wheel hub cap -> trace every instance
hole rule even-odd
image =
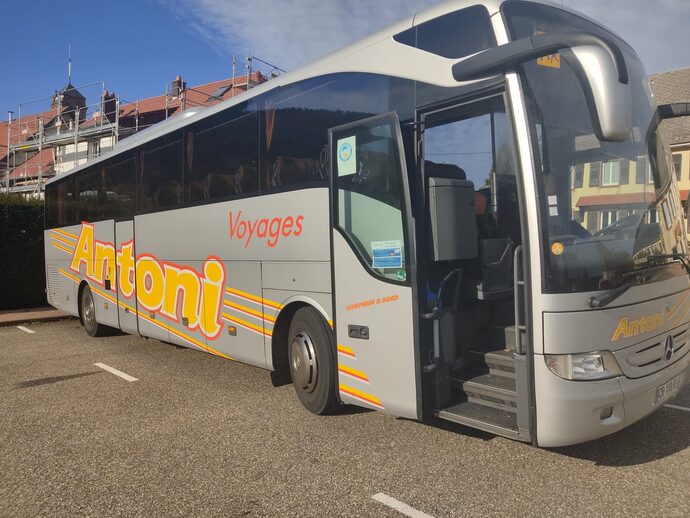
[[[95,315],[94,304],[92,297],[86,295],[85,299],[84,310],[84,317],[88,325],[91,326],[93,325],[95,319]]]
[[[291,348],[291,363],[294,382],[308,392],[312,392],[316,386],[318,370],[315,350],[311,338],[305,333],[298,333],[293,340]]]

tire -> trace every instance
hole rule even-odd
[[[321,415],[332,413],[338,409],[339,405],[336,394],[335,351],[334,341],[331,330],[323,319],[315,310],[306,307],[297,310],[291,323],[288,336],[288,361],[293,384],[298,397],[304,407],[314,414]]]
[[[84,287],[81,295],[80,306],[81,311],[82,323],[88,335],[92,337],[97,337],[105,335],[107,327],[97,322],[96,317],[96,307],[92,292],[88,285]]]

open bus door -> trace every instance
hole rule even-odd
[[[415,347],[413,276],[411,268],[414,255],[410,215],[410,206],[399,121],[396,114],[391,113],[332,128],[329,132],[331,155],[331,209],[335,328],[337,345],[338,382],[340,397],[343,402],[377,409],[408,418],[419,418],[417,354]]]

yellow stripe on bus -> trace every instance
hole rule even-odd
[[[368,376],[364,372],[339,364],[338,366],[338,370],[343,373],[349,375],[362,381],[369,382]]]
[[[383,409],[384,408],[379,398],[343,384],[339,384],[339,390],[344,393],[379,407]]]
[[[342,354],[349,356],[353,358],[357,358],[352,348],[344,345],[338,344],[337,347],[337,351]]]
[[[263,327],[256,325],[234,316],[226,313],[222,313],[223,318],[231,322],[235,323],[252,330],[260,334],[268,336],[272,336],[271,332],[263,329]]]
[[[77,236],[75,235],[59,229],[51,229],[52,232],[55,232],[63,235],[64,236],[74,239],[75,241],[77,240]]]
[[[257,318],[268,321],[272,323],[275,322],[275,318],[260,311],[255,310],[229,301],[224,301],[224,305],[229,308],[235,309],[235,310],[249,314]]]
[[[78,283],[81,282],[81,279],[69,273],[64,270],[60,269],[59,272],[65,276]]]
[[[282,305],[276,302],[254,295],[253,294],[232,288],[226,288],[226,292],[239,297],[248,299],[254,302],[272,307],[276,309],[282,309]]]
[[[51,241],[51,245],[56,248],[61,250],[71,255],[72,255],[74,251],[73,249],[69,249],[57,242]]]
[[[672,319],[671,318],[676,312],[687,300],[690,295],[690,292],[687,292],[684,297],[681,297],[679,301],[675,304],[673,308],[670,309],[668,315],[668,319]]]
[[[50,235],[50,238],[58,241],[74,249],[75,245],[75,243],[66,239],[58,234],[52,234],[54,235]]]

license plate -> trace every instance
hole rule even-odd
[[[666,401],[678,392],[682,384],[682,380],[683,376],[681,375],[656,388],[655,405]]]

